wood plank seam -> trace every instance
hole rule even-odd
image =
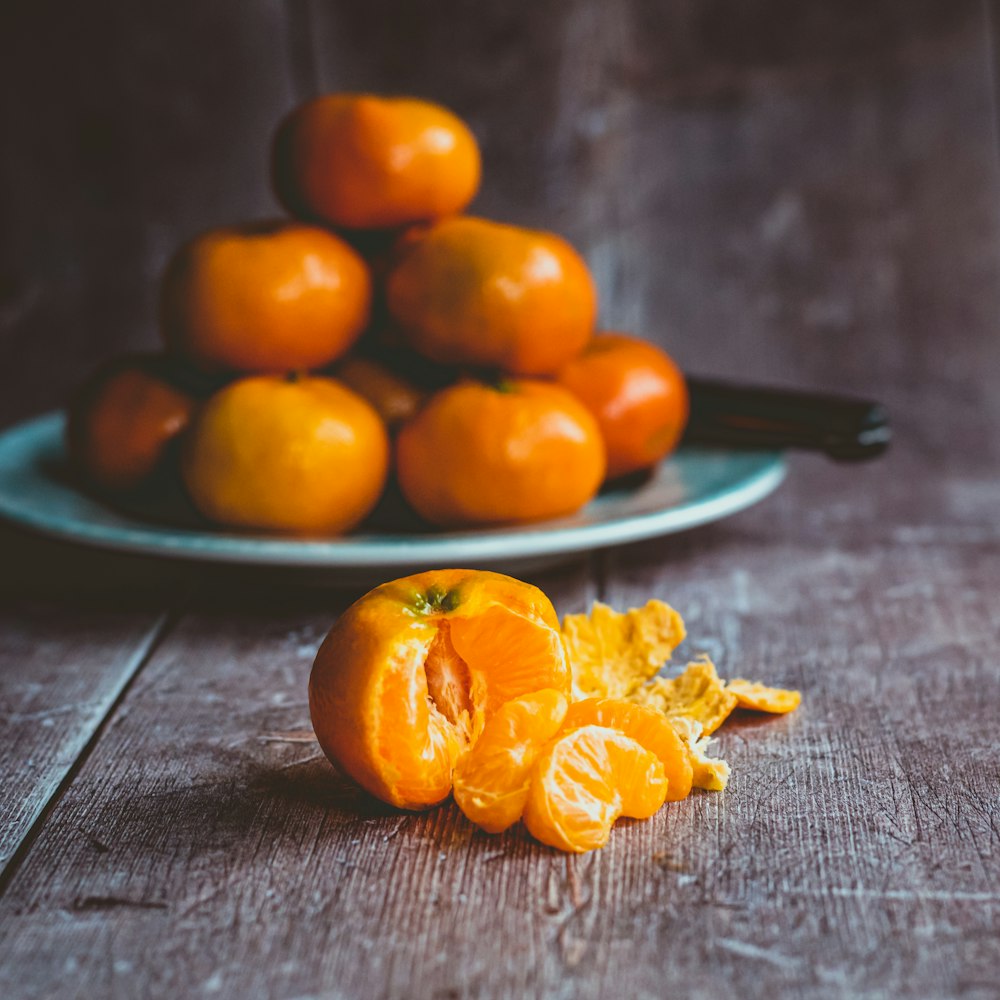
[[[140,674],[163,642],[176,627],[189,605],[191,591],[175,607],[162,613],[135,652],[132,661],[123,673],[121,686],[109,703],[106,711],[96,725],[74,761],[70,765],[50,796],[41,807],[19,843],[0,870],[0,895],[1,899],[27,856],[51,813],[91,754]]]

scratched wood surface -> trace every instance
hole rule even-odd
[[[664,596],[683,612],[691,633],[683,652],[709,651],[723,671],[801,687],[804,708],[784,720],[736,719],[719,736],[735,774],[726,794],[696,794],[645,823],[620,826],[605,851],[563,858],[514,831],[497,839],[475,832],[451,806],[415,817],[379,807],[336,778],[309,738],[305,683],[316,644],[354,593],[271,576],[103,556],[0,530],[0,725],[0,996],[16,998],[119,996],[345,997],[596,996],[997,997],[1000,962],[1000,531],[999,426],[1000,201],[990,8],[970,2],[784,3],[511,3],[181,3],[137,19],[125,4],[104,0],[55,24],[53,3],[5,5],[4,124],[24,148],[5,157],[0,285],[0,423],[55,404],[82,364],[124,345],[152,344],[152,282],[173,241],[206,224],[273,211],[258,150],[274,119],[296,96],[343,86],[422,92],[466,113],[483,140],[488,177],[478,210],[560,229],[582,246],[600,281],[603,320],[662,340],[690,370],[865,392],[890,404],[899,440],[885,461],[856,469],[796,456],[786,486],[755,510],[682,536],[611,551],[536,577],[566,614],[600,597],[622,607]],[[21,102],[8,84],[24,77],[38,94]]]

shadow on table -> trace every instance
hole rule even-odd
[[[320,756],[293,767],[277,767],[272,770],[262,769],[253,783],[253,788],[275,798],[281,799],[293,806],[302,806],[339,811],[360,819],[403,815],[407,814],[371,796],[350,779],[341,775],[324,757]]]
[[[258,609],[269,612],[288,610],[327,612],[347,605],[374,586],[400,574],[390,569],[344,578],[325,568],[239,565],[125,554],[52,539],[0,524],[0,600],[25,599],[72,601],[75,606],[112,606],[120,610],[175,605],[189,597],[200,609],[225,611]],[[581,552],[559,566],[518,574],[548,591],[590,569],[591,556]]]

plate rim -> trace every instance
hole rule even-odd
[[[331,541],[212,533],[190,529],[144,526],[136,520],[124,526],[70,520],[19,504],[0,488],[0,518],[50,537],[118,552],[228,564],[249,564],[339,570],[375,568],[433,562],[442,565],[456,559],[464,563],[510,561],[572,554],[678,533],[738,513],[763,499],[779,486],[787,474],[787,461],[782,451],[754,451],[767,461],[741,484],[709,499],[691,500],[678,505],[605,522],[549,528],[486,529],[484,534],[463,533],[444,536],[396,535]],[[45,441],[63,433],[64,411],[51,411],[0,430],[0,450],[28,439]]]

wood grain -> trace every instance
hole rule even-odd
[[[184,569],[177,581],[203,576],[200,593],[136,676],[24,854],[0,899],[0,996],[605,997],[996,998],[1000,958],[1000,749],[994,720],[1000,699],[1000,504],[996,318],[1000,313],[1000,200],[991,40],[979,2],[727,3],[635,0],[484,4],[318,1],[241,6],[239,30],[230,35],[231,4],[197,15],[185,5],[156,23],[174,40],[202,16],[236,82],[213,98],[216,76],[164,77],[162,88],[205,97],[189,173],[233,180],[218,202],[202,187],[183,218],[257,206],[249,152],[283,95],[340,87],[414,91],[444,101],[469,117],[484,143],[488,179],[476,210],[560,229],[582,246],[600,282],[603,321],[661,339],[692,371],[862,391],[889,403],[898,439],[886,460],[857,469],[800,456],[781,491],[757,509],[681,536],[615,550],[540,579],[565,614],[602,597],[622,606],[664,596],[683,612],[691,633],[682,653],[710,652],[722,671],[801,687],[805,705],[788,719],[737,718],[719,736],[735,775],[726,794],[697,794],[642,824],[621,824],[607,849],[582,858],[560,857],[516,831],[495,839],[474,831],[450,806],[422,815],[396,814],[338,778],[309,740],[304,681],[318,640],[353,593],[299,588],[266,576]],[[0,652],[0,688],[53,660],[98,662],[102,646],[142,648],[143,607],[110,612],[131,579],[164,607],[174,589],[130,563],[88,607],[46,589],[51,570],[34,574],[28,604],[5,573],[14,642]],[[41,648],[20,675],[9,667],[53,622],[57,642],[79,635],[79,653]],[[206,132],[251,87],[254,107],[238,107],[232,140]],[[21,539],[23,562],[58,568],[59,552]],[[148,204],[127,189],[119,209],[138,233]],[[30,39],[42,20],[22,4],[15,37]],[[4,349],[7,361],[37,365],[42,347]],[[264,29],[276,39],[248,82],[247,53],[260,54]],[[127,111],[128,149],[150,135]],[[95,564],[77,554],[69,580],[86,579]],[[58,286],[58,301],[101,315]],[[93,264],[109,288],[109,257]]]
[[[0,663],[4,664],[0,691],[0,827],[0,887],[4,884],[4,870],[108,713],[166,628],[167,614],[95,609],[76,599],[72,605],[55,608],[50,603],[4,602],[0,606]]]
[[[347,596],[318,605],[316,595],[268,593],[250,608],[247,597],[188,615],[161,647],[131,689],[129,698],[56,808],[78,814],[77,830],[57,846],[46,842],[57,826],[50,820],[0,905],[4,944],[0,946],[0,993],[27,984],[40,996],[53,990],[70,996],[78,986],[103,992],[129,991],[138,964],[148,988],[184,995],[204,989],[214,975],[221,984],[220,939],[206,951],[179,959],[178,948],[201,947],[225,927],[250,931],[225,963],[225,990],[243,990],[229,977],[246,965],[248,993],[303,993],[304,983],[268,982],[277,963],[295,979],[296,950],[287,951],[296,923],[304,934],[297,946],[309,948],[315,920],[325,924],[324,934],[342,938],[348,924],[373,935],[388,918],[398,946],[411,935],[418,950],[437,895],[450,896],[463,845],[475,840],[483,854],[497,854],[497,845],[477,836],[449,810],[407,818],[365,798],[339,779],[301,734],[310,728],[304,687],[316,646]],[[572,571],[541,581],[567,611],[585,608],[594,596],[587,573]],[[157,936],[167,947],[162,959],[108,952],[108,935],[122,932]],[[258,939],[258,918],[245,909],[259,903],[278,921],[268,942]],[[38,880],[31,870],[36,861],[52,875],[47,855],[59,852],[65,878]],[[544,856],[539,878],[547,880],[552,858],[515,838],[516,854]],[[367,961],[359,964],[345,988],[354,993],[371,971]],[[476,894],[480,899],[503,870],[494,865]],[[427,884],[406,887],[410,865]],[[512,870],[501,877],[519,885],[522,874]],[[414,909],[407,896],[415,888],[422,903]],[[58,913],[72,915],[63,936]],[[164,919],[182,936],[164,935]],[[348,878],[361,895],[344,894]],[[35,886],[22,896],[17,886]],[[373,949],[370,961],[384,962]]]
[[[644,824],[622,825],[605,851],[569,859],[529,842],[520,831],[495,839],[475,832],[450,806],[424,815],[404,816],[373,803],[342,782],[299,734],[309,729],[304,689],[312,651],[337,610],[303,611],[301,597],[260,614],[224,608],[190,615],[159,650],[52,816],[1,904],[0,987],[31,984],[24,996],[130,993],[138,980],[151,995],[196,995],[217,990],[228,996],[587,995],[662,996],[665,989],[709,998],[742,989],[810,996],[913,996],[986,995],[1000,952],[996,933],[1000,767],[992,724],[1000,683],[995,663],[997,560],[972,569],[963,554],[944,547],[854,554],[776,543],[746,516],[738,538],[711,550],[695,535],[671,553],[628,551],[611,565],[607,597],[621,605],[665,595],[685,611],[691,631],[687,650],[711,652],[723,670],[797,685],[807,693],[804,709],[785,720],[740,719],[719,738],[736,774],[727,794],[698,794]],[[565,612],[584,606],[591,594],[581,582],[544,580]]]

